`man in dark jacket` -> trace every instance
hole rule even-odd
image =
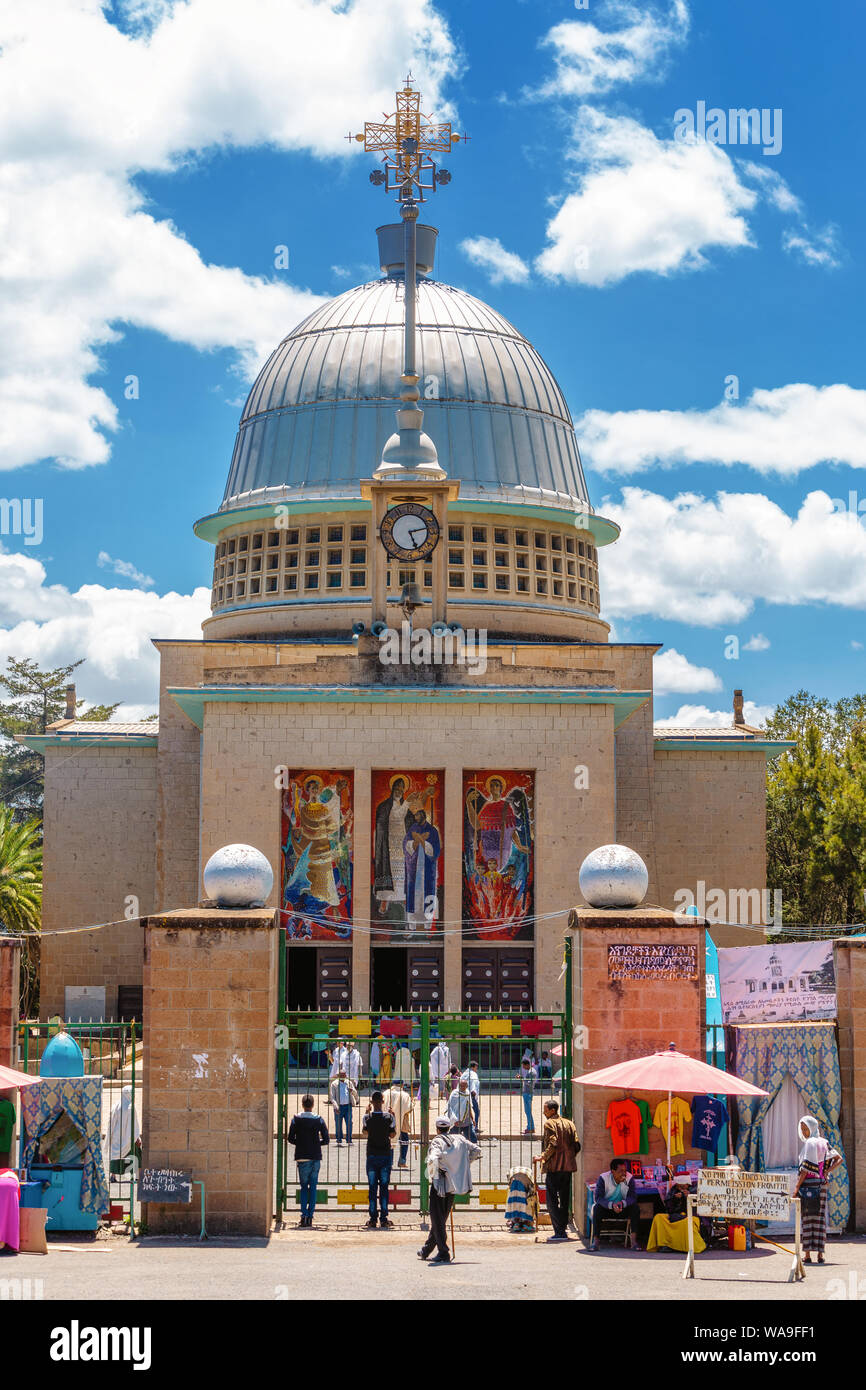
[[[550,1240],[555,1242],[568,1240],[567,1230],[572,1186],[577,1165],[576,1158],[581,1148],[573,1122],[559,1116],[559,1103],[549,1099],[544,1105],[543,1149],[541,1154],[533,1158],[533,1165],[540,1164],[544,1172],[548,1212],[554,1230]]]
[[[322,1146],[329,1143],[328,1129],[321,1115],[313,1114],[314,1098],[308,1094],[302,1097],[303,1112],[294,1116],[291,1122],[287,1141],[294,1145],[300,1186],[301,1219],[298,1224],[299,1228],[312,1228],[317,1192],[317,1184],[322,1155]]]

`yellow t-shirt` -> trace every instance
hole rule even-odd
[[[670,1131],[671,1142],[670,1151],[671,1155],[678,1155],[684,1152],[684,1142],[685,1125],[691,1118],[690,1107],[682,1097],[674,1096],[671,1102]],[[668,1103],[666,1099],[657,1106],[653,1119],[653,1126],[661,1130],[666,1145],[667,1143],[668,1119]]]

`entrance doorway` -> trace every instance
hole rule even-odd
[[[373,1009],[389,1012],[397,1012],[405,1010],[408,1006],[408,989],[407,950],[401,947],[379,947],[372,950],[372,991],[371,1000]]]
[[[443,1008],[443,953],[440,947],[410,947],[379,947],[372,950],[371,1006],[375,1010],[392,1011]]]
[[[291,1010],[346,1010],[351,1008],[351,949],[320,947],[288,943],[286,947],[286,1007]]]

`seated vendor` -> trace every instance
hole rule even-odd
[[[666,1212],[656,1214],[653,1220],[647,1247],[648,1252],[663,1248],[684,1252],[688,1252],[687,1202],[689,1177],[676,1178],[665,1204]],[[695,1253],[702,1253],[706,1246],[701,1234],[697,1216],[693,1216],[694,1246]]]
[[[636,1232],[640,1213],[635,1193],[634,1180],[624,1159],[614,1158],[608,1171],[601,1174],[596,1183],[592,1213],[592,1235],[590,1250],[599,1249],[599,1231],[606,1221],[627,1219],[631,1221],[630,1248],[639,1249]]]

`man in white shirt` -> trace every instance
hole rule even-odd
[[[430,1068],[429,1072],[431,1085],[436,1087],[437,1096],[442,1093],[451,1063],[450,1049],[444,1041],[440,1040],[432,1050],[430,1056]]]
[[[390,1111],[394,1114],[397,1132],[399,1136],[400,1144],[397,1168],[407,1167],[409,1142],[413,1127],[413,1111],[414,1101],[410,1089],[403,1085],[395,1084],[383,1093],[383,1107],[385,1111]]]
[[[437,1254],[430,1264],[446,1264],[451,1262],[446,1225],[448,1216],[452,1208],[455,1195],[470,1193],[472,1189],[470,1164],[481,1157],[481,1148],[460,1135],[452,1136],[449,1132],[449,1120],[443,1116],[436,1120],[437,1135],[429,1145],[426,1164],[426,1173],[429,1181],[430,1233],[418,1253],[419,1258],[426,1260],[436,1245]]]
[[[338,1044],[333,1053],[330,1071],[330,1079],[337,1077],[341,1071],[345,1071],[346,1075],[356,1088],[359,1082],[361,1066],[361,1057],[353,1041],[349,1040],[346,1044]]]
[[[461,1075],[461,1080],[467,1081],[473,1113],[476,1134],[481,1132],[480,1123],[480,1080],[478,1072],[478,1062],[473,1060],[469,1062],[468,1068]]]

